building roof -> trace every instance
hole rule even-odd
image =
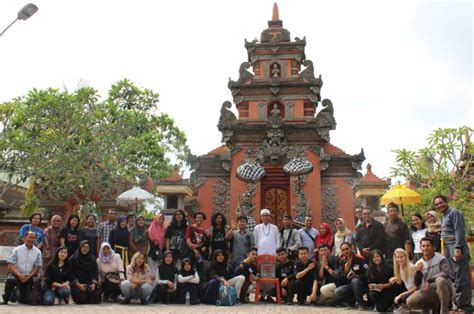
[[[338,147],[332,144],[328,143],[325,143],[321,146],[324,148],[324,152],[328,154],[337,155],[342,155],[349,156],[345,151]]]
[[[386,184],[388,183],[384,180],[376,176],[372,171],[372,167],[370,163],[368,163],[366,167],[367,171],[365,175],[361,178],[360,182],[363,183],[367,184],[368,183],[377,183]]]
[[[179,172],[180,170],[178,165],[174,165],[171,175],[168,177],[160,180],[159,182],[179,182],[183,181],[183,179]]]
[[[226,145],[222,145],[218,147],[207,153],[206,155],[220,155],[229,151],[229,149]]]

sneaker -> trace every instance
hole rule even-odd
[[[143,306],[144,305],[148,304],[148,300],[146,299],[141,299],[140,302]]]
[[[265,302],[265,298],[263,295],[259,297],[259,302]]]
[[[131,298],[125,298],[122,302],[121,304],[130,304]]]
[[[274,303],[274,300],[273,299],[269,294],[266,298],[266,302],[269,303]]]

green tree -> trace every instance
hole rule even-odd
[[[167,114],[158,112],[158,95],[151,90],[139,88],[126,79],[112,85],[106,99],[102,100],[97,91],[90,87],[83,87],[71,92],[50,88],[46,90],[33,89],[26,95],[0,104],[0,151],[2,155],[0,162],[0,170],[5,178],[10,178],[7,183],[12,186],[31,177],[35,178],[35,194],[42,199],[65,200],[73,198],[80,203],[100,198],[104,199],[116,193],[117,187],[122,186],[127,182],[134,182],[137,175],[144,174],[156,179],[169,175],[171,171],[171,157],[183,164],[189,152],[184,134]]]
[[[467,223],[474,223],[474,195],[472,191],[474,184],[474,146],[471,142],[473,129],[466,126],[456,128],[439,128],[429,135],[427,139],[427,146],[416,151],[401,149],[395,150],[396,156],[396,164],[392,169],[392,176],[401,177],[414,183],[417,191],[422,195],[422,204],[406,206],[410,212],[418,212],[423,213],[432,208],[433,197],[439,194],[443,194],[451,197],[450,205],[464,212]]]

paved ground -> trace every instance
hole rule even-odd
[[[350,313],[355,311],[345,308],[306,306],[299,306],[295,305],[291,306],[271,304],[252,304],[238,305],[231,307],[223,307],[204,305],[174,305],[152,304],[144,306],[138,304],[124,305],[109,303],[102,303],[98,305],[78,305],[74,304],[68,305],[40,306],[30,306],[13,303],[6,306],[0,304],[0,314],[20,313],[25,314],[51,314],[56,313],[79,314],[95,314],[99,313],[118,314],[126,314],[131,313],[135,314],[148,313],[158,313],[162,314],[175,313],[183,314],[188,313],[200,313],[215,314],[230,313],[256,313],[260,314],[271,313],[297,313],[301,314],[306,313]],[[0,295],[4,293],[4,284],[0,282]],[[368,311],[356,311],[358,313],[371,313]]]

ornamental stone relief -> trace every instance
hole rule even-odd
[[[337,186],[331,178],[321,177],[321,191],[322,221],[329,223],[332,225],[337,218],[338,218],[340,213],[338,209],[339,203],[337,195]]]
[[[229,180],[225,179],[220,179],[215,182],[213,189],[214,193],[212,199],[213,209],[213,213],[220,212],[225,216],[229,216],[230,202],[230,184]]]

